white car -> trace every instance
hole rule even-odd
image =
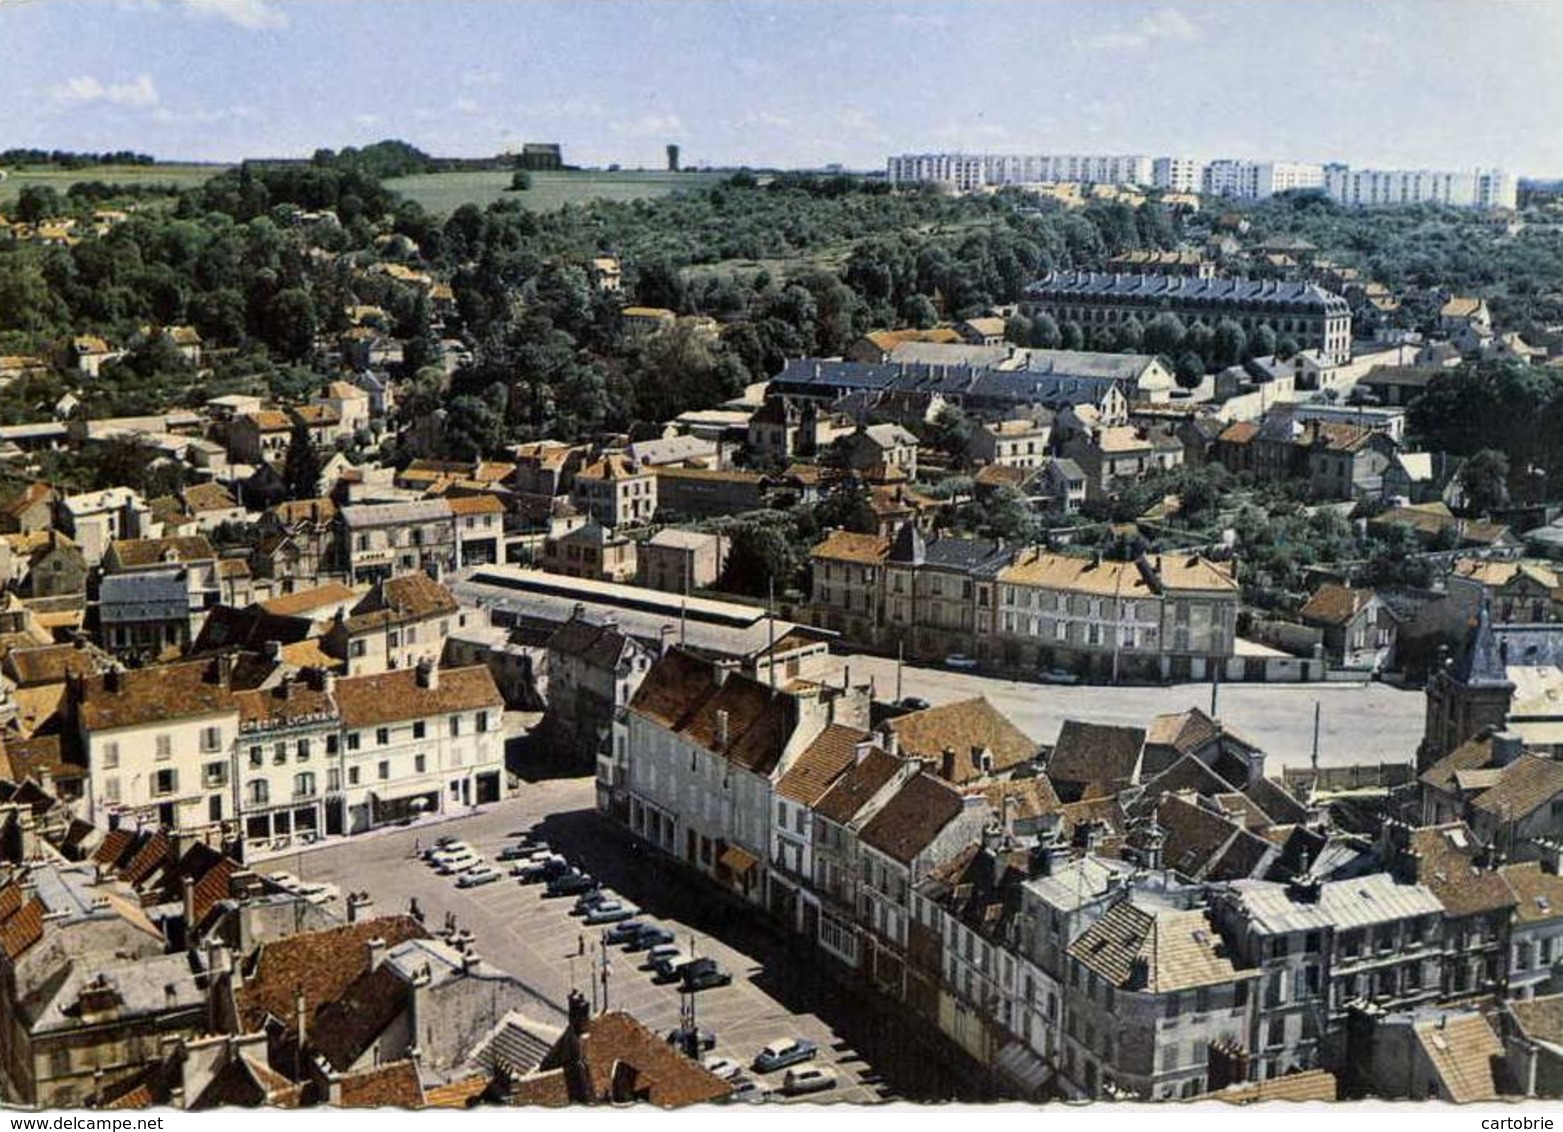
[[[944,665],[948,668],[965,671],[975,670],[978,666],[978,660],[965,654],[948,654],[944,659]]]
[[[723,1080],[731,1080],[741,1074],[743,1070],[742,1065],[730,1058],[722,1056],[712,1055],[703,1059],[702,1066],[707,1070]]]
[[[443,859],[438,865],[436,871],[441,875],[458,875],[485,863],[485,859],[480,855],[469,853]]]
[[[486,864],[477,864],[459,875],[456,882],[458,888],[469,888],[499,881],[502,874],[493,866]]]
[[[447,845],[436,849],[428,854],[429,861],[436,865],[451,857],[465,855],[474,855],[477,851],[464,841],[454,841]]]
[[[835,1071],[829,1067],[816,1065],[808,1065],[789,1070],[783,1079],[782,1092],[788,1095],[798,1095],[828,1090],[836,1087],[838,1079]]]

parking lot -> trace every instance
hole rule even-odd
[[[274,859],[262,868],[293,871],[309,882],[331,882],[348,891],[366,890],[375,898],[377,914],[403,912],[415,898],[431,929],[439,927],[448,911],[473,932],[479,954],[518,977],[561,1010],[571,986],[602,1003],[601,959],[607,955],[606,1005],[626,1010],[655,1031],[664,1034],[681,1024],[678,984],[658,985],[639,966],[645,956],[599,942],[601,931],[570,915],[573,897],[545,898],[543,884],[524,885],[508,875],[493,883],[465,890],[414,856],[415,843],[427,849],[436,835],[455,834],[493,862],[512,834],[532,827],[569,860],[642,909],[639,919],[667,926],[686,952],[714,958],[734,982],[695,993],[696,1025],[717,1035],[714,1053],[744,1065],[745,1075],[778,1088],[782,1072],[760,1076],[747,1069],[764,1044],[777,1038],[804,1037],[820,1047],[816,1062],[837,1069],[836,1089],[787,1102],[948,1098],[965,1092],[941,1070],[930,1071],[926,1047],[908,1042],[904,1030],[820,974],[821,955],[799,943],[780,940],[668,863],[633,854],[615,829],[591,810],[591,779],[562,779],[524,785],[519,797],[454,821],[416,826]],[[863,1051],[874,1050],[872,1065]]]

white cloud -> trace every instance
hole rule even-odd
[[[471,98],[463,97],[458,97],[452,104],[452,109],[460,113],[469,115],[478,113],[482,110],[480,104]]]
[[[251,118],[255,112],[243,105],[225,108],[217,109],[176,110],[165,107],[159,107],[150,115],[154,121],[165,124],[207,124]]]
[[[140,74],[132,81],[106,84],[92,76],[76,76],[54,87],[51,92],[55,101],[62,105],[104,104],[117,106],[143,108],[157,105],[160,96],[150,75]]]
[[[184,9],[193,15],[220,19],[247,30],[271,30],[288,26],[287,14],[269,0],[180,0]]]
[[[1081,50],[1097,51],[1140,50],[1157,43],[1190,43],[1202,37],[1199,27],[1180,11],[1174,8],[1162,8],[1145,15],[1131,27],[1115,29],[1095,34],[1075,37],[1072,41],[1074,47]]]

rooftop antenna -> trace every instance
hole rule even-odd
[[[1320,728],[1321,712],[1321,702],[1316,699],[1315,703],[1313,733],[1311,755],[1311,766],[1316,783],[1317,781],[1319,766]]]

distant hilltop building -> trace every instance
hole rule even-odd
[[[534,171],[557,171],[563,168],[562,149],[559,143],[524,143],[517,158],[516,167],[521,170]]]
[[[1207,164],[1202,174],[1201,191],[1207,194],[1241,200],[1259,200],[1286,191],[1323,188],[1325,171],[1323,165],[1289,162],[1221,159]]]
[[[1517,181],[1511,174],[1499,169],[1480,169],[1468,171],[1353,169],[1343,163],[1324,166],[1324,188],[1330,198],[1342,204],[1355,206],[1433,203],[1447,206],[1492,209],[1500,208],[1513,209],[1517,204]]]

